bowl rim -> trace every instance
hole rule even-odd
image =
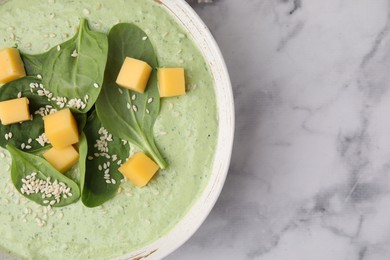
[[[211,176],[207,185],[200,197],[191,207],[184,217],[165,235],[156,241],[139,249],[118,258],[119,259],[162,259],[176,250],[191,238],[203,223],[210,213],[217,201],[224,185],[229,168],[232,154],[235,126],[235,118],[233,92],[229,74],[225,61],[215,39],[208,28],[195,11],[185,0],[153,0],[156,2],[163,5],[167,10],[186,30],[192,37],[196,45],[201,51],[208,65],[214,80],[214,84],[217,102],[218,124],[218,138]]]

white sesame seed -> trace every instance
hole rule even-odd
[[[29,138],[28,141],[29,145],[32,141],[32,138]]]
[[[104,170],[103,169],[101,165],[98,165],[98,170],[100,171]]]
[[[107,185],[108,184],[111,184],[111,180],[106,180]]]
[[[137,95],[133,94],[131,99],[134,101],[135,99],[136,101],[136,96]]]
[[[123,160],[119,160],[117,163],[117,165],[121,165],[122,161]]]
[[[44,46],[44,50],[48,50],[50,47],[50,46],[47,42]]]
[[[123,94],[123,92],[121,88],[118,88],[118,91],[121,93],[119,94]]]
[[[88,160],[93,160],[94,158],[95,157],[89,156],[88,155]]]
[[[104,173],[107,174],[110,172],[110,169],[106,169]]]
[[[5,135],[5,139],[8,140],[9,138],[9,136],[7,132]]]
[[[57,51],[60,51],[61,50],[61,46],[59,44],[57,47]]]
[[[139,111],[138,110],[137,106],[135,105],[132,106],[132,107],[135,112]]]
[[[76,49],[72,52],[71,57],[77,57],[78,55],[78,53]]]
[[[130,103],[127,103],[127,109],[131,109],[131,107]]]
[[[22,92],[19,92],[17,95],[18,98],[21,98],[22,96]]]
[[[115,179],[111,179],[112,184],[116,184],[116,183]]]
[[[85,15],[89,15],[90,13],[90,11],[86,8],[83,9],[83,14]]]
[[[149,104],[153,102],[153,98],[149,98],[147,102]]]
[[[143,39],[141,40],[145,41],[149,38],[146,36],[145,36],[141,38]]]
[[[22,142],[21,147],[22,150],[25,149],[26,146],[24,142],[23,144]]]
[[[11,33],[10,36],[11,40],[15,40],[16,38],[15,34],[13,33]]]
[[[55,38],[57,35],[54,33],[50,33],[49,36],[51,38]]]
[[[146,113],[149,114],[150,114],[150,113],[149,109],[146,109]]]
[[[92,85],[96,88],[99,88],[99,85],[96,83],[95,83]]]
[[[56,202],[57,201],[54,200],[50,201],[50,205],[54,205]]]
[[[37,78],[40,79],[42,79],[42,75],[41,74],[37,74]]]
[[[27,149],[31,149],[32,147],[30,145],[26,145],[25,149],[26,148]]]

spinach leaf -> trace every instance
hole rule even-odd
[[[48,55],[48,52],[40,54],[38,54],[34,55],[25,53],[20,53],[21,57],[23,61],[27,76],[33,76],[42,75],[43,68],[43,64],[46,59]]]
[[[82,193],[82,202],[88,207],[95,207],[101,205],[115,196],[117,192],[123,176],[118,170],[122,162],[125,162],[129,154],[129,145],[124,145],[120,139],[110,134],[103,126],[94,112],[88,119],[85,131],[88,141],[88,158],[86,162],[86,169],[84,189]],[[80,150],[80,157],[82,153]]]
[[[81,19],[78,31],[72,39],[49,50],[43,63],[42,72],[44,86],[53,94],[52,100],[57,108],[70,107],[79,112],[85,113],[92,108],[100,92],[104,77],[104,72],[107,59],[108,43],[106,34],[90,31],[86,19]],[[35,59],[33,63],[38,64],[40,59]]]
[[[19,148],[27,149],[25,151],[33,151],[39,149],[48,145],[47,139],[42,135],[44,132],[43,116],[52,113],[56,111],[46,97],[37,95],[31,88],[32,84],[35,86],[39,86],[42,82],[38,79],[33,77],[25,77],[6,84],[0,88],[0,101],[4,101],[21,97],[27,97],[30,103],[29,104],[30,112],[33,116],[33,120],[9,125],[0,125],[0,146],[4,148],[9,144]]]
[[[79,185],[81,192],[82,195],[84,187],[85,183],[86,167],[86,162],[88,151],[88,146],[87,139],[83,131],[80,137],[79,148],[79,161],[78,165],[79,181]]]
[[[73,181],[54,169],[46,160],[38,156],[23,152],[8,144],[7,148],[12,156],[11,179],[17,190],[25,197],[41,205],[50,205],[54,207],[60,207],[68,205],[77,201],[80,197],[80,190],[77,184]],[[58,188],[59,192],[59,197],[56,198],[53,191]],[[31,195],[26,191],[32,191]],[[60,190],[66,190],[63,192]]]
[[[151,156],[162,169],[166,168],[167,164],[155,144],[153,132],[153,127],[160,110],[160,100],[157,82],[157,73],[154,69],[144,94],[140,94],[132,91],[119,88],[115,81],[123,63],[126,57],[130,57],[142,60],[146,62],[154,68],[158,67],[157,57],[150,41],[142,30],[135,25],[122,23],[117,25],[112,28],[109,34],[109,44],[108,61],[102,91],[96,103],[96,108],[98,116],[104,127],[108,129],[114,135],[131,142],[142,149]]]

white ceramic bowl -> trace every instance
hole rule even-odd
[[[234,134],[234,104],[231,85],[229,75],[224,60],[218,47],[213,37],[206,26],[190,6],[183,0],[155,0],[163,5],[187,30],[193,38],[197,46],[203,53],[209,66],[214,79],[217,101],[219,124],[219,131],[217,147],[211,176],[208,184],[201,196],[184,218],[165,236],[149,245],[117,259],[160,259],[166,256],[175,250],[187,241],[196,231],[204,221],[210,212],[218,198],[224,184],[230,163],[231,154]],[[5,2],[5,0],[0,0],[0,4]],[[0,255],[0,260],[5,258]]]
[[[191,7],[183,0],[154,0],[161,3],[187,30],[192,36],[196,44],[203,54],[211,70],[214,79],[217,101],[219,125],[219,131],[217,147],[211,176],[208,184],[201,196],[184,218],[165,236],[153,243],[147,246],[129,254],[119,258],[120,259],[161,259],[171,253],[187,241],[196,231],[204,221],[217,201],[224,184],[229,167],[234,135],[234,104],[231,83],[227,69],[219,48],[213,37],[207,27]]]

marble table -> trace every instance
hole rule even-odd
[[[220,46],[231,74],[236,104],[236,136],[231,166],[223,192],[211,214],[195,235],[183,246],[166,259],[233,259],[362,260],[386,260],[390,258],[390,0],[214,0],[214,4],[193,4],[195,9],[211,30]]]

